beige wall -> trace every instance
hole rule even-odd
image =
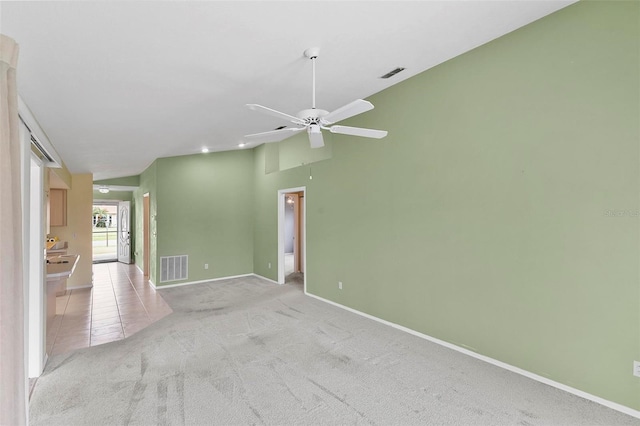
[[[49,170],[53,175],[50,176],[50,187],[54,188],[58,188],[69,189],[72,184],[72,176],[63,161],[62,168],[50,168]]]
[[[92,286],[92,229],[91,220],[93,197],[93,174],[71,174],[71,188],[67,192],[67,226],[49,228],[51,237],[57,236],[61,241],[68,241],[68,254],[79,254],[80,258],[73,274],[67,282],[67,289]]]

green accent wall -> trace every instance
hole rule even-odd
[[[276,271],[265,266],[277,258],[276,192],[279,188],[307,186],[307,285],[311,293],[460,346],[629,407],[640,409],[640,378],[632,376],[632,360],[640,360],[639,199],[639,120],[639,7],[637,2],[581,2],[370,97],[377,109],[351,119],[345,124],[389,130],[389,137],[379,141],[334,135],[332,159],[312,164],[313,180],[308,180],[307,166],[264,176],[256,164],[256,216],[254,222],[254,272],[276,280]],[[256,162],[262,159],[264,148],[256,149]]]
[[[378,141],[332,134],[331,158],[286,170],[280,162],[295,165],[297,160],[264,146],[249,150],[160,159],[142,174],[135,202],[146,187],[152,194],[152,212],[157,212],[157,256],[152,238],[152,265],[159,256],[190,254],[190,282],[251,272],[277,280],[277,189],[305,186],[307,211],[307,285],[308,292],[449,342],[625,406],[640,410],[640,378],[632,376],[632,360],[640,360],[640,30],[639,2],[580,2],[396,85],[369,98],[376,108],[343,124],[389,130],[389,137]],[[152,267],[152,282],[158,275],[157,266]]]
[[[131,176],[116,178],[99,180],[95,180],[93,183],[96,185],[102,185],[125,186],[130,186],[135,187],[139,186],[140,182],[140,175]]]
[[[270,153],[272,144],[265,144],[254,149],[255,153],[254,179],[255,194],[253,222],[254,231],[253,236],[253,273],[277,281],[278,277],[278,258],[277,249],[278,241],[277,218],[277,190],[306,186],[308,191],[313,180],[309,180],[310,172],[318,166],[321,162],[286,170],[281,172],[265,173],[265,165],[270,162]],[[313,251],[310,247],[310,238],[307,234],[307,260],[313,255]],[[311,232],[311,227],[307,224],[307,233]],[[308,139],[300,142],[308,144]],[[310,217],[309,210],[306,218]],[[282,151],[286,147],[280,146]]]
[[[252,149],[226,152],[157,159],[157,202],[158,256],[189,255],[189,271],[188,282],[253,273],[253,231],[252,227],[253,207],[253,174],[254,154]],[[178,284],[182,281],[162,283],[157,280],[156,285]]]

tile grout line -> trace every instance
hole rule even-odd
[[[94,301],[94,287],[92,287],[91,290],[91,298],[90,309],[89,316],[90,314],[89,321],[89,332],[88,345],[90,348],[91,344],[92,335],[93,323]],[[93,274],[93,266],[92,268],[92,276]]]
[[[131,279],[130,275],[127,270],[126,274],[129,282],[129,283],[133,289],[145,312],[149,320],[151,320],[151,317],[146,306],[143,301],[133,283]]]
[[[111,287],[114,294],[114,298],[116,303],[116,308],[118,311],[118,316],[120,327],[122,334],[122,335],[124,339],[125,334],[124,329],[122,322],[122,318],[120,308],[120,304],[119,304],[117,295],[115,289],[114,279],[112,274],[111,267],[111,263],[108,268],[109,274],[110,275]],[[117,268],[117,262],[116,265],[116,270]],[[118,340],[122,340],[123,339],[118,339]],[[117,275],[117,270],[116,273]]]
[[[109,285],[113,294],[113,297],[116,302],[116,309],[118,309],[118,319],[120,323],[121,328],[122,330],[122,327],[119,309],[117,304],[117,300],[113,286],[113,281],[111,273],[109,266],[106,267],[108,268],[106,268],[109,280]],[[89,347],[93,346],[93,308],[92,306],[92,311],[91,326],[89,336]]]

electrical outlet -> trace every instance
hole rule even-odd
[[[268,263],[268,268],[271,269],[271,262]]]
[[[640,361],[634,361],[633,364],[633,372],[634,376],[640,377]]]
[[[342,282],[338,282],[338,286],[339,290],[342,290],[343,286],[343,283]]]
[[[204,265],[204,269],[207,270],[209,267],[208,263],[205,263]]]

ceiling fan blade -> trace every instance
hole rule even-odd
[[[244,139],[249,141],[261,143],[279,142],[305,129],[304,126],[300,128],[287,128],[271,131],[253,134],[247,135],[244,136]]]
[[[260,112],[297,124],[303,125],[306,123],[302,119],[273,109],[256,104],[245,104],[249,109]]]
[[[330,124],[335,123],[370,110],[374,108],[373,104],[369,102],[364,100],[359,99],[354,101],[331,112],[322,118],[323,124]]]
[[[334,125],[329,130],[333,133],[343,134],[363,137],[380,139],[385,137],[388,133],[387,131],[370,129],[353,127],[346,126]]]
[[[324,142],[321,130],[319,126],[315,124],[311,124],[307,129],[308,134],[311,148],[320,148],[324,146]]]

